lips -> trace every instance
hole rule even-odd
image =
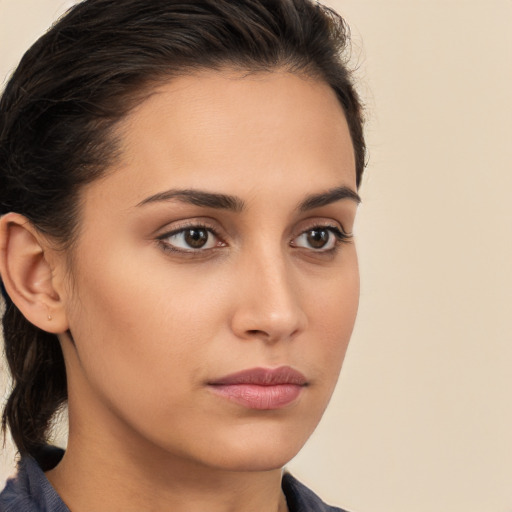
[[[290,405],[296,401],[308,383],[304,375],[288,366],[273,369],[257,368],[246,370],[225,376],[208,384],[213,392],[237,404],[251,409],[266,410],[279,409]]]

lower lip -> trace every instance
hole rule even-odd
[[[267,386],[250,384],[233,384],[229,385],[212,385],[211,388],[216,394],[223,396],[233,402],[251,409],[264,410],[273,410],[283,408],[293,403],[299,396],[303,390],[303,386],[292,384],[271,385]]]

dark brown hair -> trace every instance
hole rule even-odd
[[[249,71],[270,71],[280,68],[326,81],[336,93],[346,116],[354,148],[358,187],[363,173],[365,154],[361,108],[345,58],[348,47],[348,31],[344,22],[335,12],[315,2],[307,0],[85,0],[72,9],[28,50],[7,85],[0,101],[0,215],[12,211],[25,215],[35,227],[52,238],[65,249],[70,248],[79,228],[78,192],[82,186],[98,178],[113,163],[117,150],[112,128],[161,81],[201,69],[219,69],[227,66]],[[26,320],[4,292],[6,305],[3,320],[5,352],[13,380],[13,389],[3,412],[3,429],[8,426],[20,453],[35,455],[47,441],[50,422],[67,397],[64,361],[57,337],[35,327]]]

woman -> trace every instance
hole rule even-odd
[[[0,162],[1,178],[0,267],[6,303],[3,322],[6,354],[14,384],[3,416],[21,455],[18,474],[0,495],[0,510],[97,511],[133,510],[186,511],[334,510],[281,469],[301,448],[318,423],[335,386],[356,315],[359,288],[356,252],[351,235],[365,155],[360,104],[342,55],[348,40],[343,21],[332,11],[308,0],[203,0],[197,1],[87,0],[77,5],[28,51],[4,91],[0,107]],[[66,452],[48,447],[48,435],[54,413],[67,401],[69,416],[69,440]]]

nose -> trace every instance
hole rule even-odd
[[[238,283],[237,303],[232,319],[232,329],[236,336],[243,339],[259,339],[269,343],[292,339],[305,330],[307,323],[307,316],[301,303],[300,291],[297,280],[293,277],[294,272],[282,259],[259,257],[253,253],[251,263],[240,268],[240,277]]]

